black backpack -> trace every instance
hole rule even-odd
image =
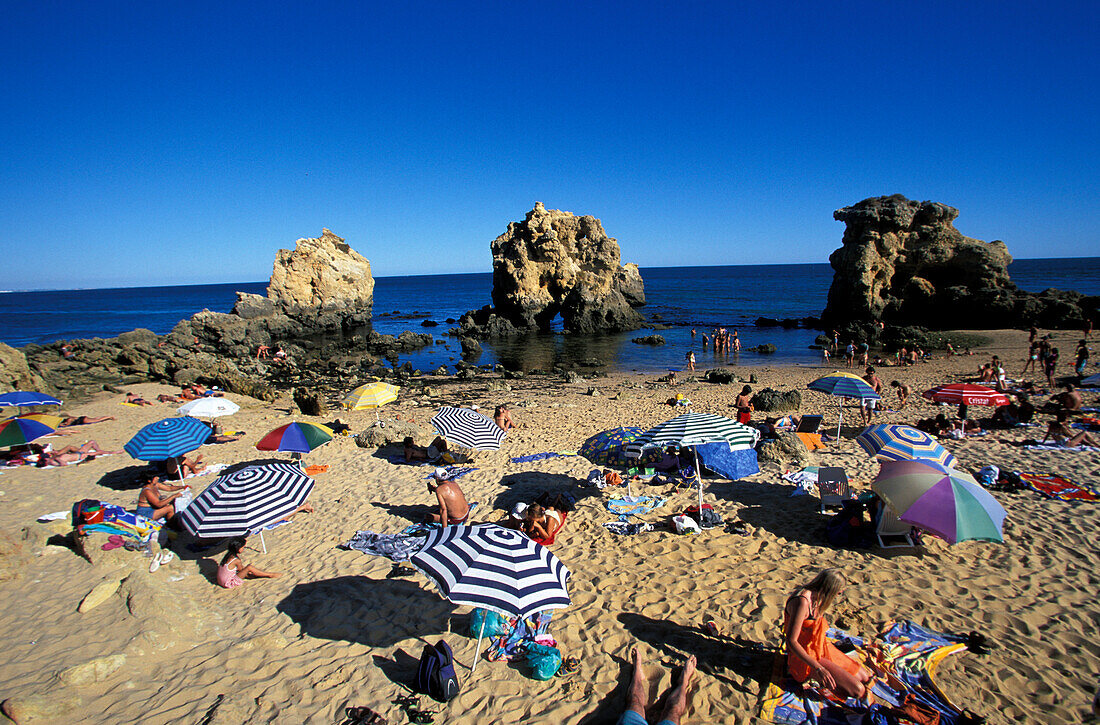
[[[456,672],[453,665],[453,658],[451,650],[445,642],[441,640],[434,646],[425,646],[413,683],[413,690],[428,695],[437,701],[444,702],[451,700],[459,694],[459,685]]]

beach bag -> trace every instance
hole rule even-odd
[[[1000,472],[997,466],[992,465],[988,465],[979,470],[975,478],[980,485],[986,488],[990,488],[997,482]]]
[[[551,680],[560,668],[562,663],[562,657],[560,651],[555,647],[534,643],[527,645],[525,655],[526,662],[530,666],[532,678],[542,681]]]
[[[103,523],[105,513],[101,500],[86,499],[78,502],[74,505],[71,513],[73,526],[76,530],[77,534],[83,536],[84,532],[83,526],[98,523]]]
[[[721,517],[715,512],[710,504],[703,504],[702,514],[700,514],[698,505],[687,508],[684,513],[698,521],[702,529],[707,529],[721,526],[723,522]]]
[[[470,621],[469,634],[473,637],[483,636],[488,637],[494,637],[508,634],[510,628],[506,619],[499,614],[479,607],[472,614]],[[484,622],[484,631],[481,630]]]
[[[440,702],[447,702],[459,694],[459,685],[456,672],[453,665],[453,658],[451,650],[445,642],[441,640],[434,646],[425,646],[413,683],[413,690],[427,695]]]
[[[696,520],[689,516],[681,514],[673,517],[673,523],[674,529],[678,534],[699,533],[701,532],[700,526]]]
[[[608,486],[617,486],[623,483],[620,475],[614,471],[607,471],[604,473],[605,485]]]

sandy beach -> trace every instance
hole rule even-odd
[[[409,420],[427,429],[438,400],[487,408],[508,401],[519,424],[497,452],[480,452],[459,484],[477,508],[474,521],[497,521],[516,502],[573,486],[580,503],[551,549],[571,569],[571,607],[556,612],[550,629],[564,655],[580,659],[579,671],[543,683],[529,678],[522,667],[483,661],[471,677],[474,642],[466,633],[469,608],[452,606],[422,575],[388,579],[391,561],[336,548],[360,529],[394,534],[423,515],[432,501],[422,481],[429,469],[393,464],[381,453],[341,436],[306,456],[306,464],[327,464],[310,499],[316,509],[266,536],[267,554],[253,538],[245,560],[284,576],[225,591],[211,581],[218,559],[186,551],[151,575],[140,553],[119,554],[112,565],[94,566],[64,545],[69,519],[42,524],[35,519],[89,497],[133,508],[141,464],[123,453],[63,468],[6,470],[0,474],[0,548],[7,562],[0,575],[0,640],[7,651],[0,664],[0,696],[38,713],[21,722],[155,723],[340,722],[346,706],[368,706],[394,724],[409,721],[395,701],[411,678],[423,645],[444,638],[454,649],[462,693],[445,706],[420,698],[441,723],[615,723],[624,705],[630,647],[640,646],[655,694],[670,687],[672,666],[695,654],[700,667],[684,723],[752,723],[781,635],[782,605],[792,589],[823,567],[840,567],[851,585],[830,616],[836,625],[871,636],[890,620],[909,619],[944,633],[980,631],[995,644],[989,655],[966,652],[946,658],[937,671],[938,684],[954,703],[986,717],[988,723],[1079,722],[1086,718],[1100,672],[1097,536],[1100,506],[1047,499],[1032,491],[994,494],[1007,511],[1004,543],[967,542],[952,546],[934,538],[918,549],[838,549],[827,544],[816,497],[796,497],[774,464],[739,482],[706,479],[704,497],[726,521],[741,519],[753,530],[745,537],[715,529],[684,537],[662,528],[635,536],[616,536],[600,525],[614,518],[602,505],[613,493],[576,487],[595,466],[574,454],[516,464],[510,458],[543,452],[572,453],[590,434],[620,425],[649,426],[678,414],[666,401],[680,391],[697,411],[733,416],[732,402],[741,385],[714,385],[682,376],[674,387],[650,375],[619,373],[574,383],[544,377],[504,380],[495,374],[439,383],[432,399],[407,392],[381,410],[382,418]],[[1038,426],[943,443],[969,471],[991,463],[1008,470],[1057,473],[1090,487],[1100,483],[1100,452],[1024,450],[1013,443],[1042,436],[1048,416]],[[902,380],[915,391],[905,410],[880,414],[878,422],[911,422],[946,410],[918,397],[935,384],[968,378],[995,353],[1017,378],[1026,354],[1027,332],[995,331],[992,344],[970,356],[942,357],[908,368],[879,368],[883,381]],[[176,414],[173,403],[134,408],[105,393],[88,403],[64,407],[67,415],[115,416],[116,420],[73,429],[53,445],[94,441],[116,451],[143,425]],[[207,462],[229,464],[272,458],[253,447],[263,434],[300,416],[287,395],[272,404],[231,395],[242,409],[222,425],[247,432],[240,441],[201,448]],[[806,383],[836,367],[735,367],[739,377],[758,376],[753,388],[800,389],[804,412],[821,413],[836,429],[836,400],[806,389]],[[815,455],[817,464],[843,466],[858,491],[868,488],[879,467],[854,441],[858,410],[846,408],[844,436]],[[663,523],[694,501],[695,489],[641,486],[669,500],[643,520]],[[95,585],[128,577],[117,593],[89,612],[76,607]],[[374,422],[374,411],[333,412],[357,433]],[[179,389],[151,383],[132,387],[148,400]],[[1078,333],[1055,332],[1055,343],[1070,351]],[[700,624],[714,619],[721,636],[708,635]],[[190,481],[197,491],[215,479],[208,474]]]

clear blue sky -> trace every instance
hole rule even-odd
[[[6,274],[0,288],[56,288],[252,281],[268,278],[276,249],[330,227],[370,260],[375,276],[491,270],[489,242],[540,200],[549,207],[596,215],[622,247],[624,259],[644,266],[824,262],[844,232],[832,210],[870,196],[897,193],[959,207],[958,230],[980,239],[1004,239],[1016,258],[1100,255],[1100,2],[683,3],[366,3],[139,2],[5,2],[0,39],[0,221]]]

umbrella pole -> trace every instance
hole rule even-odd
[[[839,416],[838,420],[837,437],[838,442],[840,439],[842,422],[843,418],[843,398],[838,398],[838,408]]]
[[[260,530],[259,535],[261,541],[262,553],[266,555],[267,553],[266,545],[263,534],[263,530]]]
[[[478,663],[481,643],[484,631],[486,617],[483,617],[475,650],[475,656],[471,670],[471,675],[476,671],[476,667]]]
[[[702,525],[703,496],[702,485],[701,472],[698,455],[697,446],[693,446],[693,450],[695,459],[695,470],[698,486],[698,496],[699,500],[698,507],[700,526]]]

